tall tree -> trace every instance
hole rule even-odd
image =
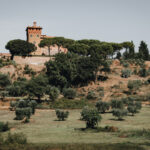
[[[44,39],[40,42],[39,47],[47,47],[48,49],[48,53],[50,57],[50,49],[53,44],[53,42],[52,38],[47,38],[45,39]]]
[[[17,55],[26,56],[30,54],[32,52],[36,50],[36,49],[35,45],[26,41],[18,39],[14,40],[12,40],[7,43],[5,47],[10,51],[11,55],[11,59],[13,60],[14,56]]]
[[[149,60],[149,51],[147,45],[144,41],[141,41],[139,48],[139,54],[140,58],[144,59],[145,60]]]

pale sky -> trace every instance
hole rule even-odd
[[[26,34],[25,30],[28,25],[32,25],[33,21],[36,21],[38,26],[39,25],[43,27],[43,34],[51,36],[63,36],[67,38],[71,38],[76,40],[81,39],[97,39],[101,41],[114,42],[118,42],[129,41],[133,40],[136,46],[136,51],[137,51],[140,41],[143,40],[148,44],[150,49],[150,0],[0,0],[0,52],[9,52],[5,48],[6,43],[10,40],[17,39],[21,39],[26,40]]]

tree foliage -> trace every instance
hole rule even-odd
[[[14,40],[12,40],[7,43],[5,47],[5,48],[9,50],[12,56],[11,57],[12,61],[14,56],[14,55],[18,55],[25,56],[29,55],[30,53],[35,51],[36,49],[35,45],[26,41],[18,39]]]
[[[93,128],[97,127],[99,122],[101,121],[102,117],[100,116],[98,111],[97,110],[97,109],[85,107],[85,109],[84,107],[81,113],[82,121],[83,119],[86,123],[86,127],[89,128]]]

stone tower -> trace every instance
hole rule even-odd
[[[40,49],[38,45],[40,42],[41,41],[42,27],[36,25],[36,22],[33,22],[33,26],[28,26],[26,29],[27,41],[31,43],[35,44],[36,48],[37,46],[36,54],[40,53],[39,54],[41,53]]]

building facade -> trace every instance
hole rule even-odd
[[[45,39],[46,38],[54,38],[51,36],[42,35],[42,27],[38,26],[37,26],[36,22],[33,22],[33,26],[28,26],[26,29],[26,31],[27,41],[31,43],[35,44],[35,45],[37,48],[37,50],[31,54],[34,55],[46,55],[50,54],[48,53],[48,49],[47,47],[41,48],[38,46],[41,40]],[[55,46],[51,46],[51,55],[53,55],[57,53],[58,53],[58,48],[56,44]],[[64,48],[60,48],[60,52],[62,52],[66,53],[67,51],[68,50]]]

